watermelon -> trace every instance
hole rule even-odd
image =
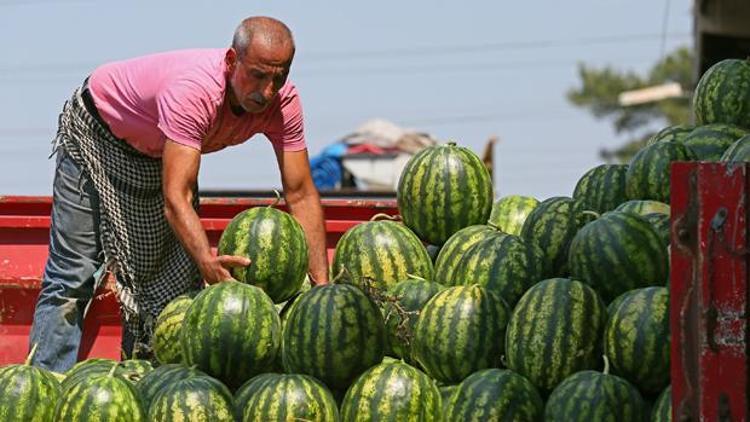
[[[645,147],[633,156],[626,174],[626,193],[628,198],[644,200],[649,199],[669,203],[670,195],[670,185],[671,163],[677,161],[693,161],[698,158],[691,149],[683,144],[674,142],[658,143]]]
[[[670,245],[670,240],[671,236],[670,231],[670,216],[668,215],[658,213],[646,214],[648,215],[643,216],[652,226],[659,237],[662,241],[662,243],[665,247]]]
[[[187,421],[235,422],[232,394],[218,379],[205,375],[181,379],[168,385],[153,398],[148,414],[148,421],[153,422],[169,422],[182,420]]]
[[[624,295],[615,306],[606,326],[604,337],[604,351],[612,364],[613,372],[627,379],[646,394],[659,394],[670,382],[670,362],[669,295],[668,289],[664,287],[651,287],[631,291]]]
[[[287,373],[298,373],[310,375],[321,380],[330,388],[336,390],[344,390],[363,372],[383,359],[386,339],[385,329],[380,311],[373,301],[356,286],[342,283],[316,286],[299,298],[290,312],[283,332],[283,365]]]
[[[711,124],[698,127],[685,138],[683,143],[691,149],[696,155],[698,160],[705,161],[718,161],[729,147],[739,139],[748,134],[747,131],[732,125],[720,124]]]
[[[279,373],[265,373],[255,376],[249,380],[238,389],[234,396],[233,402],[235,411],[236,419],[238,420],[242,420],[243,415],[248,403],[254,394],[263,386],[265,381],[275,379],[278,377]]]
[[[180,335],[183,319],[197,292],[189,294],[185,294],[178,296],[168,303],[158,316],[155,325],[154,331],[152,337],[152,347],[155,357],[160,364],[177,363],[182,363],[182,354],[180,342]]]
[[[424,305],[416,323],[412,345],[412,353],[414,358],[426,371],[429,375],[440,382],[457,383],[477,370],[500,366],[500,359],[504,346],[505,332],[509,314],[508,306],[501,297],[479,285],[452,287],[438,293]]]
[[[595,290],[581,282],[562,278],[555,278],[539,282],[525,293],[514,309],[507,328],[507,335],[505,341],[505,360],[508,368],[526,377],[543,393],[547,393],[569,376],[578,371],[596,368],[601,356],[601,340],[607,317],[605,305]]]
[[[446,406],[446,422],[481,421],[541,421],[544,411],[544,403],[538,391],[530,381],[522,376],[509,370],[501,369],[486,369],[474,373],[461,382],[456,392],[451,396],[450,401]]]
[[[672,422],[672,398],[671,385],[664,389],[664,391],[659,396],[651,411],[651,422]]]
[[[434,421],[441,420],[442,412],[442,401],[440,392],[432,379],[419,370],[406,363],[394,363],[377,365],[361,375],[348,390],[343,400],[341,411],[342,421],[382,422],[399,421]]]
[[[543,253],[544,271],[544,276],[562,276],[568,274],[567,261],[569,244],[581,224],[581,211],[579,203],[568,197],[553,197],[544,201],[532,211],[525,222],[521,232],[521,237],[529,244],[540,249]]]
[[[694,129],[694,126],[688,125],[675,125],[664,128],[649,138],[646,144],[647,146],[655,143],[668,142],[677,142],[681,143]]]
[[[535,198],[527,196],[517,195],[511,195],[502,198],[493,204],[492,210],[489,219],[488,224],[496,227],[500,230],[508,234],[519,235],[526,219],[531,212],[540,202]]]
[[[254,385],[255,391],[249,398],[243,410],[242,420],[247,422],[254,421],[260,422],[271,421],[319,421],[323,422],[340,420],[337,405],[331,392],[319,381],[312,377],[305,375],[286,375],[276,374],[264,377]]]
[[[144,374],[150,370],[150,363],[149,367],[145,367],[146,361],[139,360],[134,364],[129,361],[118,362],[110,359],[96,358],[79,362],[67,371],[65,380],[61,382],[61,388],[63,392],[71,386],[81,381],[97,375],[106,375],[114,367],[117,375],[132,383],[137,382]]]
[[[663,240],[646,218],[625,212],[612,211],[603,215],[595,221],[588,224],[579,231],[571,243],[569,255],[569,264],[572,277],[585,282],[595,288],[606,302],[627,291],[641,287],[665,284],[668,276],[668,254]]]
[[[543,252],[534,245],[528,244],[518,236],[497,232],[474,245],[461,257],[454,276],[454,281],[466,285],[479,284],[496,293],[512,308],[525,291],[533,285],[544,278],[543,259]]]
[[[726,162],[746,162],[750,161],[750,135],[746,135],[748,136],[744,136],[731,145],[724,153],[721,158],[721,161]]]
[[[218,254],[242,256],[251,259],[251,264],[246,267],[241,266],[232,268],[230,272],[236,280],[257,286],[263,289],[275,303],[283,302],[296,293],[300,288],[305,278],[308,268],[308,247],[303,229],[293,216],[270,206],[252,208],[241,212],[232,219],[223,232],[218,244]]]
[[[750,129],[750,60],[726,59],[711,66],[700,78],[693,96],[693,106],[696,122],[702,125],[716,123],[731,124]]]
[[[0,368],[0,420],[7,422],[53,422],[54,406],[60,396],[60,385],[57,379],[48,371],[31,365],[31,361],[36,351],[37,346],[35,344],[25,363],[21,365],[11,365]]]
[[[181,332],[182,355],[186,365],[195,365],[203,372],[222,381],[231,389],[236,389],[247,380],[269,368],[273,363],[280,346],[281,338],[281,323],[272,301],[260,288],[234,281],[227,281],[210,286],[197,295],[185,315]]]
[[[439,387],[439,391],[441,395],[442,403],[442,407],[443,413],[445,416],[448,412],[448,407],[450,404],[453,396],[458,390],[460,384],[454,384],[452,385],[444,385]]]
[[[493,201],[493,186],[488,169],[475,153],[454,143],[425,148],[413,156],[406,164],[401,174],[397,189],[397,201],[399,210],[405,224],[409,227],[425,242],[435,245],[443,245],[449,237],[461,229],[473,225],[486,223],[490,215]]]
[[[348,230],[337,243],[332,263],[332,275],[337,276],[342,272],[345,280],[364,288],[367,281],[362,278],[368,278],[374,288],[380,291],[384,291],[411,274],[428,279],[433,277],[433,265],[424,245],[407,227],[400,223],[392,221],[371,221],[359,224]]]
[[[387,353],[411,362],[410,349],[414,326],[419,313],[426,302],[445,287],[439,284],[421,279],[410,278],[394,285],[387,293],[388,300],[381,307],[388,338],[387,347]]]
[[[647,414],[646,404],[637,389],[624,379],[608,373],[608,367],[605,363],[604,373],[591,370],[577,372],[566,379],[556,387],[549,397],[545,409],[545,421],[577,422],[602,421],[630,422],[646,420]]]
[[[663,214],[669,216],[670,214],[670,206],[662,202],[651,200],[629,200],[616,208],[615,211],[628,212],[643,216],[654,213]]]
[[[196,376],[206,376],[204,373],[194,368],[189,368],[179,364],[165,364],[148,373],[135,384],[136,389],[142,402],[144,412],[148,414],[152,400],[159,393],[174,383],[180,380]]]
[[[573,195],[573,199],[579,202],[582,209],[595,212],[601,214],[612,210],[627,200],[625,192],[625,177],[628,167],[627,165],[619,164],[602,164],[587,171],[577,183]]]
[[[488,225],[473,225],[460,230],[448,239],[441,249],[436,261],[433,281],[448,286],[458,285],[461,282],[455,281],[455,272],[459,261],[462,255],[470,248],[481,240],[487,237],[491,234],[497,233],[498,230]]]
[[[73,384],[67,389],[63,391],[55,407],[54,420],[61,422],[73,422],[82,421],[93,422],[130,421],[137,422],[146,420],[146,416],[137,392],[131,383],[115,373],[117,366],[113,364],[109,373],[92,375]]]

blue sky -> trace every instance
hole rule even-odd
[[[170,49],[227,46],[240,19],[253,15],[270,15],[284,20],[295,33],[298,53],[290,75],[302,95],[309,152],[315,154],[368,119],[378,117],[426,132],[442,140],[454,140],[480,153],[487,138],[496,134],[502,141],[496,146],[496,196],[527,194],[541,199],[556,195],[570,195],[578,178],[588,169],[601,163],[597,151],[621,143],[608,122],[598,120],[566,103],[565,92],[577,83],[576,62],[581,62],[644,71],[661,56],[666,5],[668,1],[666,50],[692,43],[691,0],[575,0],[571,2],[449,1],[391,1],[367,2],[327,1],[242,2],[236,1],[174,1],[0,0],[0,135],[0,194],[50,195],[54,163],[47,159],[60,108],[75,86],[100,63]],[[200,188],[259,189],[281,185],[270,145],[260,136],[243,145],[203,157]]]

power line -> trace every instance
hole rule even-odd
[[[661,37],[660,60],[664,59],[666,52],[666,43],[668,26],[669,22],[670,8],[670,0],[665,0],[665,8],[663,16],[662,25]]]

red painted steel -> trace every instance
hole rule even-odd
[[[671,323],[671,364],[674,420],[729,421],[746,421],[748,414],[748,254],[747,195],[750,187],[748,167],[744,164],[738,166],[715,163],[675,163],[672,168],[671,186],[672,224],[670,325]]]
[[[0,365],[22,362],[28,350],[28,337],[47,253],[51,205],[51,197],[0,196]],[[121,333],[117,302],[112,293],[111,282],[103,287],[92,302],[86,316],[82,343],[79,358],[100,357],[118,359]],[[380,213],[394,215],[398,213],[395,200],[353,199],[337,199],[322,199],[326,223],[326,241],[330,260],[337,241],[347,229]],[[205,198],[201,200],[200,216],[212,247],[216,245],[223,229],[232,217],[247,208],[273,205],[276,200],[253,198]],[[286,210],[282,201],[278,206]]]

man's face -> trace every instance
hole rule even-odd
[[[273,46],[261,39],[257,40],[252,39],[243,58],[231,53],[226,57],[230,66],[229,83],[235,104],[250,113],[258,113],[264,111],[273,100],[286,81],[294,52],[292,45],[282,46]]]

